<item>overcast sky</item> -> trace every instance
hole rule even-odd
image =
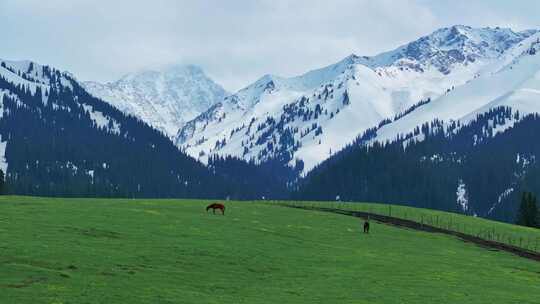
[[[190,1],[160,0],[0,0],[0,59],[29,59],[73,72],[80,80],[111,81],[136,70],[174,63],[190,63],[199,65],[214,79],[230,91],[237,90],[265,74],[292,76],[335,62],[352,53],[360,55],[372,55],[389,50],[429,33],[438,28],[456,24],[510,27],[517,30],[540,27],[540,1],[466,0],[445,1],[441,0],[371,0],[292,0],[288,1],[274,0],[196,0]]]

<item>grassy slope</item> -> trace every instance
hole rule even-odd
[[[447,236],[400,229],[373,223],[371,235],[361,235],[359,219],[327,213],[298,210],[260,204],[228,203],[226,216],[204,214],[204,202],[169,200],[135,200],[55,199],[16,197],[1,197],[0,205],[0,303],[428,303],[537,303],[540,292],[540,263],[517,257],[506,253],[490,251]]]
[[[533,251],[540,252],[540,229],[520,226],[486,219],[448,212],[426,209],[395,205],[370,203],[318,202],[274,202],[278,204],[290,204],[298,206],[314,206],[336,208],[344,210],[353,210],[385,215],[411,220],[438,227],[461,232],[491,240],[497,241],[524,248]]]

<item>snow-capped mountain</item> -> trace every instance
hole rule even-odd
[[[507,107],[522,114],[535,113],[540,112],[540,32],[537,32],[516,44],[501,55],[497,57],[497,61],[487,64],[475,77],[464,84],[455,88],[436,99],[419,107],[405,116],[386,123],[376,130],[376,135],[370,141],[386,141],[395,139],[396,135],[410,133],[421,124],[436,119],[446,122],[450,124],[454,121],[458,121],[463,125],[474,119],[480,114],[485,113],[492,109],[500,107]],[[506,126],[499,126],[496,132],[502,132],[513,125],[514,121],[510,120]]]
[[[126,75],[117,81],[105,84],[94,82],[85,82],[84,87],[93,95],[106,101],[125,113],[139,118],[145,122],[163,132],[169,137],[173,137],[184,124],[206,110],[215,103],[223,99],[228,94],[225,90],[206,75],[200,67],[192,65],[170,65],[158,70],[145,70],[135,73]]]
[[[539,33],[534,30],[518,32],[502,28],[471,28],[464,25],[441,29],[392,51],[371,57],[352,55],[335,64],[294,77],[289,78],[267,75],[236,93],[225,98],[182,127],[176,137],[176,143],[193,156],[205,161],[212,155],[230,155],[257,161],[279,158],[293,165],[300,159],[304,165],[304,173],[369,130],[376,132],[375,139],[384,140],[393,138],[437,117],[456,120],[500,104],[504,98],[513,102],[519,99],[512,92],[526,99],[522,104],[529,102],[536,89],[515,91],[519,85],[534,79],[537,70],[535,52]]]
[[[213,171],[183,153],[163,134],[137,118],[123,113],[111,105],[87,92],[72,74],[29,61],[18,61],[0,60],[0,168],[5,174],[6,187],[10,193],[32,195],[151,197],[219,197],[238,194],[231,177],[222,178],[219,172]]]

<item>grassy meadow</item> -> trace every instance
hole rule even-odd
[[[326,202],[276,201],[270,203],[281,205],[288,205],[308,207],[321,207],[334,208],[344,210],[367,212],[410,220],[428,225],[460,232],[480,237],[486,239],[508,244],[535,252],[540,252],[540,229],[521,226],[460,214],[434,210],[404,206],[373,203]]]
[[[488,250],[449,236],[398,228],[373,222],[370,235],[361,233],[361,222],[357,218],[321,212],[287,208],[256,202],[226,202],[226,216],[207,214],[204,209],[208,202],[193,200],[64,199],[0,196],[0,303],[46,303],[50,304],[85,303],[373,303],[540,303],[540,263],[503,252]]]

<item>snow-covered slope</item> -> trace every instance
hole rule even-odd
[[[523,114],[540,112],[540,33],[536,33],[517,44],[500,57],[499,61],[485,67],[482,72],[476,78],[421,107],[400,119],[386,125],[377,130],[377,136],[372,140],[384,141],[394,139],[398,133],[404,134],[412,132],[414,128],[424,123],[429,122],[436,118],[445,122],[458,121],[462,124],[466,123],[473,119],[479,114],[500,106],[506,106]]]
[[[168,137],[173,137],[186,121],[191,120],[217,102],[223,99],[228,93],[221,87],[204,74],[201,68],[191,65],[173,65],[157,70],[147,70],[127,75],[115,82],[104,84],[93,82],[84,83],[85,88],[92,94],[108,102],[123,112],[137,117],[165,133]]]
[[[537,37],[536,31],[513,32],[509,29],[495,28],[473,28],[465,26],[456,26],[438,30],[431,34],[394,50],[372,57],[350,56],[337,63],[296,77],[288,78],[267,75],[233,95],[229,96],[186,124],[179,132],[176,138],[178,144],[188,153],[204,161],[211,155],[232,155],[257,161],[275,158],[289,161],[292,166],[298,160],[302,160],[306,172],[354,139],[368,129],[381,126],[378,135],[380,139],[392,138],[422,123],[440,117],[458,119],[488,104],[492,99],[480,101],[474,97],[475,92],[483,96],[472,84],[484,81],[486,89],[499,73],[511,73],[512,66],[524,61],[522,69],[535,70],[527,64],[520,49],[528,49]],[[470,100],[460,102],[466,110],[460,113],[451,98],[461,90],[471,86]],[[498,91],[514,88],[506,85]]]
[[[41,93],[41,99],[45,106],[49,105],[55,110],[69,110],[65,106],[49,101],[49,92],[54,89],[61,90],[73,90],[73,83],[79,83],[74,76],[69,72],[65,72],[27,60],[17,61],[4,60],[0,59],[0,77],[8,83],[20,88],[23,91],[27,90],[31,94],[35,94],[38,89]],[[82,103],[80,105],[90,117],[97,128],[101,129],[117,135],[120,131],[120,123],[111,118],[106,114],[96,110],[90,105]],[[17,95],[7,89],[0,88],[0,107],[3,107],[3,100],[4,96],[19,99]],[[21,108],[29,106],[20,101]],[[0,115],[0,120],[3,116],[3,111]],[[0,142],[0,151],[2,150]],[[1,154],[0,156],[0,164],[1,162]]]

